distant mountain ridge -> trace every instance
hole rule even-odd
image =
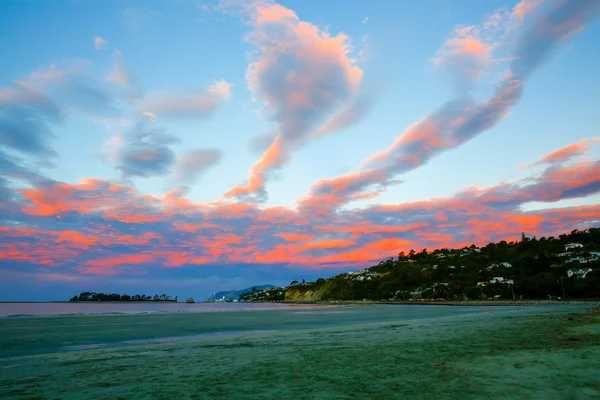
[[[212,301],[221,299],[225,298],[225,300],[233,300],[238,299],[240,295],[250,292],[255,288],[257,290],[275,288],[275,286],[267,284],[268,285],[262,285],[254,286],[244,289],[235,291],[237,290],[224,291],[218,292],[208,298],[207,301]]]

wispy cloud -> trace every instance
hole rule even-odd
[[[589,151],[590,147],[590,140],[585,138],[575,143],[573,143],[545,155],[539,160],[532,164],[524,165],[520,168],[526,168],[542,164],[555,164],[567,162],[573,159],[581,156],[585,154]]]
[[[178,161],[177,166],[176,179],[180,182],[186,184],[194,183],[202,173],[214,166],[222,159],[222,152],[218,149],[197,149],[186,152]]]
[[[139,112],[150,112],[160,117],[199,118],[208,118],[220,107],[230,99],[231,95],[231,84],[222,80],[214,83],[207,87],[206,90],[200,93],[194,93],[179,91],[155,92],[150,92],[138,105]]]
[[[176,157],[174,152],[170,147],[171,144],[179,143],[180,139],[168,133],[166,129],[153,126],[144,121],[140,121],[134,126],[123,134],[119,139],[116,167],[122,172],[125,178],[136,177],[148,177],[156,175],[165,175],[169,173],[176,162]]]
[[[15,82],[13,87],[0,89],[0,135],[2,146],[28,154],[47,157],[56,154],[48,142],[54,136],[51,126],[61,119],[61,110],[53,100],[43,92],[24,82]]]
[[[225,198],[234,197],[262,202],[267,196],[265,184],[271,172],[282,167],[290,157],[292,152],[310,139],[312,132],[350,102],[359,89],[363,73],[350,56],[351,51],[349,38],[342,33],[334,36],[307,22],[300,20],[294,11],[276,3],[266,1],[244,5],[252,30],[247,39],[258,49],[254,60],[247,69],[248,86],[258,100],[264,103],[263,112],[276,123],[272,142],[259,161],[251,167],[248,183],[233,188],[225,194]],[[358,118],[348,118],[351,108],[344,115],[345,126]],[[337,126],[344,126],[338,121]]]
[[[543,7],[534,9],[538,12],[519,24],[521,28],[512,43],[512,55],[508,73],[498,86],[494,95],[485,102],[468,99],[457,99],[448,102],[439,109],[412,125],[401,134],[392,145],[370,157],[362,164],[364,171],[332,180],[324,180],[312,186],[311,193],[300,202],[301,206],[315,203],[318,198],[329,200],[319,205],[320,213],[324,213],[328,203],[328,214],[333,212],[373,185],[379,185],[401,173],[405,173],[423,165],[438,154],[461,145],[478,135],[492,128],[508,115],[510,111],[520,100],[526,80],[552,54],[556,47],[581,30],[597,15],[600,4],[592,0],[571,2],[558,0],[545,2]],[[525,13],[534,10],[533,5],[519,11],[519,18],[523,18]],[[347,190],[337,191],[338,182],[343,182]],[[508,18],[504,23],[511,23],[512,19]],[[512,15],[517,11],[513,11],[508,15]]]
[[[106,77],[106,81],[119,85],[124,87],[129,85],[134,80],[133,76],[125,64],[122,58],[122,53],[118,51],[114,55],[114,62],[112,70]]]
[[[94,47],[96,50],[100,50],[105,49],[108,45],[108,41],[101,37],[97,36],[95,37],[94,38]]]

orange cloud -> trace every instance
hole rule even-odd
[[[569,145],[550,153],[543,156],[540,162],[545,162],[552,163],[568,161],[572,158],[585,154],[589,148],[589,143],[587,139],[582,139],[581,141]]]
[[[290,233],[277,233],[274,235],[284,238],[286,241],[291,242],[299,242],[308,241],[314,239],[314,236],[310,235],[306,235]]]
[[[162,197],[141,195],[133,188],[115,186],[105,181],[88,179],[74,185],[58,184],[28,189],[22,199],[28,203],[11,218],[25,217],[21,224],[0,227],[0,231],[5,243],[0,244],[1,259],[34,265],[70,268],[73,263],[81,273],[110,275],[143,273],[153,268],[164,267],[172,268],[197,265],[257,264],[278,264],[320,267],[343,264],[348,267],[366,266],[402,251],[486,244],[500,239],[515,240],[523,233],[539,236],[563,232],[600,219],[600,205],[528,212],[522,212],[519,207],[528,202],[553,202],[564,198],[583,197],[600,191],[600,161],[585,161],[548,165],[542,174],[515,182],[484,188],[470,186],[449,197],[389,205],[374,205],[361,209],[336,210],[330,206],[340,204],[359,187],[368,183],[384,181],[387,177],[384,172],[376,170],[319,182],[311,189],[312,197],[300,200],[298,210],[282,207],[261,208],[251,204],[237,203],[196,204],[185,198],[182,189],[169,192]],[[66,215],[62,220],[44,218],[44,213],[34,213],[45,205]]]
[[[112,267],[120,265],[140,264],[152,262],[152,257],[147,254],[125,254],[114,257],[110,257],[93,260],[86,262],[86,265],[94,267]]]
[[[282,164],[284,157],[283,141],[279,135],[275,140],[262,156],[260,160],[251,167],[249,175],[249,182],[245,185],[238,185],[228,191],[223,195],[225,198],[236,197],[258,192],[263,188],[267,175],[267,171]]]
[[[303,251],[309,250],[320,249],[343,248],[351,246],[355,244],[354,240],[342,239],[321,239],[323,240],[318,240],[308,244],[303,247]]]

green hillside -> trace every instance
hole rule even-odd
[[[411,250],[407,255],[403,252],[362,271],[343,273],[328,279],[320,279],[315,282],[292,282],[289,287],[258,290],[240,296],[240,301],[312,301],[335,300],[383,300],[440,299],[451,300],[505,298],[546,298],[550,296],[573,298],[585,298],[600,297],[600,228],[592,228],[588,230],[577,230],[555,237],[529,238],[523,235],[521,241],[492,243],[480,248],[474,245],[460,249],[439,249],[429,252],[426,248],[418,252]]]

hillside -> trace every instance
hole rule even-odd
[[[480,248],[474,245],[460,249],[444,249],[403,252],[362,271],[343,273],[328,279],[320,279],[315,282],[293,282],[287,287],[251,291],[240,296],[240,301],[283,301],[360,300],[379,300],[444,299],[449,300],[507,298],[546,298],[550,296],[574,298],[600,297],[600,228],[592,228],[588,230],[577,230],[555,237],[529,238],[523,235],[521,241],[492,243]]]
[[[234,290],[217,292],[206,301],[211,301],[220,300],[229,301],[233,300],[238,299],[240,295],[251,291],[254,289],[258,290],[265,289],[275,288],[275,285],[262,285],[258,286],[255,286],[241,290]]]

